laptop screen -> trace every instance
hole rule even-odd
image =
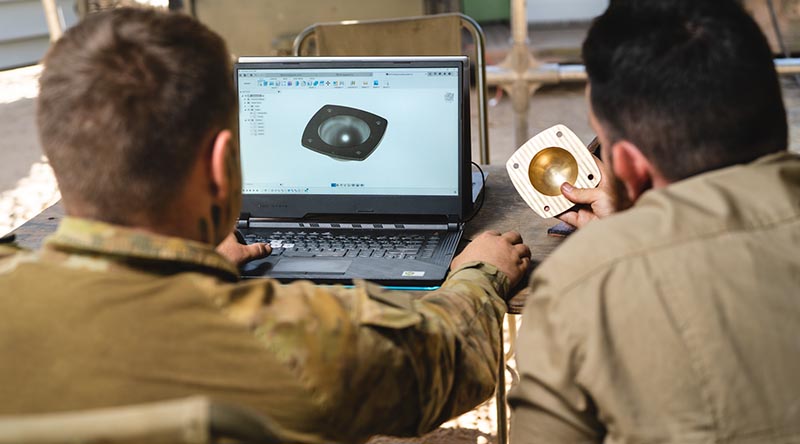
[[[245,204],[286,205],[310,213],[347,213],[360,204],[356,211],[393,214],[414,213],[414,208],[402,208],[404,201],[412,206],[444,199],[458,205],[462,198],[464,162],[469,163],[469,127],[464,118],[465,61],[461,58],[394,58],[325,59],[313,58],[240,59],[235,71],[239,105],[239,132]],[[396,206],[382,208],[379,197],[388,197]],[[285,216],[278,206],[273,211],[265,210],[258,212]],[[445,205],[431,211],[454,211],[452,205]]]

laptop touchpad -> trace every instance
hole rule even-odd
[[[316,259],[282,258],[274,267],[272,271],[275,273],[295,273],[318,274],[344,274],[347,270],[352,262],[349,260],[330,260],[315,258]]]

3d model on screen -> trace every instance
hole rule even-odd
[[[301,143],[304,147],[338,160],[344,160],[363,161],[379,146],[389,121],[384,118],[366,111],[350,107],[328,104],[319,109],[310,120],[304,130]]]

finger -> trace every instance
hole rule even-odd
[[[247,261],[262,258],[268,256],[272,251],[270,244],[260,243],[255,243],[245,246],[244,251],[244,255]]]
[[[509,231],[504,233],[500,236],[508,240],[513,244],[518,244],[522,243],[522,238],[520,234],[518,232],[514,231]]]
[[[572,210],[563,213],[555,217],[562,221],[575,227],[578,225],[579,215],[578,211]]]
[[[561,192],[567,199],[576,204],[583,204],[590,205],[603,197],[603,191],[597,188],[579,188],[575,187],[570,184],[565,182],[565,183],[561,185]]]
[[[514,246],[515,250],[521,258],[530,258],[532,253],[530,249],[527,245],[523,244],[518,244]]]
[[[488,230],[484,232],[483,235],[494,236],[499,236],[502,234],[498,231],[492,230]]]

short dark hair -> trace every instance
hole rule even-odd
[[[53,168],[66,204],[77,203],[90,218],[126,225],[131,214],[144,214],[156,219],[172,203],[203,148],[204,140],[211,132],[235,125],[235,97],[229,55],[224,40],[190,16],[144,8],[121,8],[91,15],[63,35],[47,54],[40,82],[37,116],[41,142]]]
[[[626,139],[634,143],[668,180],[678,180],[707,171],[753,160],[763,155],[787,149],[788,134],[785,109],[771,51],[759,27],[736,0],[613,0],[606,12],[595,20],[583,45],[583,55],[591,87],[590,99],[594,113],[613,141]]]

